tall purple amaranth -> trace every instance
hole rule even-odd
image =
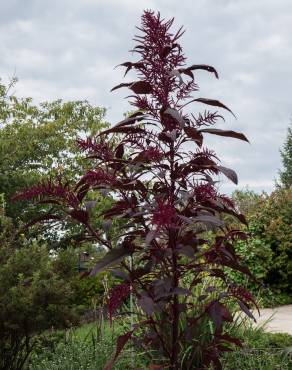
[[[249,306],[254,303],[252,296],[241,287],[237,287],[226,275],[226,269],[232,269],[250,275],[248,268],[242,265],[232,244],[235,239],[247,237],[240,231],[227,229],[221,216],[227,214],[246,222],[244,216],[236,212],[232,201],[215,187],[214,175],[222,174],[237,184],[237,175],[233,170],[223,167],[213,151],[203,146],[204,138],[208,134],[248,141],[242,133],[214,128],[217,121],[223,118],[217,111],[206,110],[198,115],[185,110],[197,104],[231,112],[229,108],[217,100],[193,96],[199,90],[194,75],[202,71],[207,72],[218,78],[218,73],[213,67],[206,65],[187,65],[179,40],[183,33],[182,29],[172,33],[173,19],[166,21],[153,11],[144,11],[139,33],[134,39],[138,43],[132,50],[138,56],[136,61],[123,63],[119,65],[126,68],[125,75],[132,70],[137,72],[138,80],[119,84],[111,90],[126,88],[131,91],[130,104],[137,109],[132,115],[92,138],[77,142],[81,149],[89,153],[94,162],[93,168],[84,175],[76,185],[56,193],[56,197],[64,199],[67,206],[65,212],[84,225],[85,232],[109,251],[93,268],[92,275],[104,269],[120,264],[119,274],[125,281],[113,292],[110,303],[111,314],[128,294],[130,286],[140,308],[137,314],[141,321],[136,323],[133,329],[119,338],[116,353],[105,369],[111,369],[116,358],[130,337],[138,345],[152,348],[161,358],[160,364],[170,369],[203,369],[213,364],[216,369],[221,369],[220,358],[221,353],[231,349],[231,345],[240,345],[240,341],[228,334],[228,324],[234,320],[229,303],[237,303],[248,316],[252,317]],[[110,209],[99,215],[106,220],[107,229],[94,229],[90,213],[86,206],[87,195],[91,190],[106,192],[113,195],[114,202]],[[117,239],[112,241],[107,232],[111,221],[118,217],[124,221]],[[18,194],[18,198],[38,195],[44,200],[45,186],[32,192],[26,191]],[[46,201],[50,201],[54,193],[49,186]],[[134,263],[129,265],[125,257],[132,255]],[[215,233],[214,238],[207,238],[206,230]]]

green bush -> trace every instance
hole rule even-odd
[[[292,293],[292,288],[291,284],[292,278],[292,195],[292,188],[288,189],[278,189],[264,199],[260,208],[253,217],[256,222],[256,227],[253,233],[262,239],[266,244],[270,246],[273,256],[269,271],[264,281],[272,287],[283,292]]]
[[[269,195],[265,194],[260,195],[248,190],[234,193],[233,198],[239,211],[245,212],[249,225],[245,230],[251,235],[248,241],[240,241],[235,244],[237,252],[247,264],[257,281],[249,281],[250,289],[256,292],[259,288],[264,290],[264,296],[272,297],[275,304],[291,302],[292,285],[291,287],[292,274],[292,189],[286,189],[278,188]],[[230,273],[230,276],[237,282],[242,283],[242,279],[238,274]],[[231,223],[235,221],[227,220]]]
[[[53,327],[58,328],[68,327],[78,320],[71,303],[73,292],[71,285],[60,274],[56,273],[54,265],[57,260],[51,257],[45,245],[40,245],[36,240],[30,241],[21,236],[13,226],[11,220],[2,215],[0,219],[0,370],[17,370],[22,369],[36,343],[38,334]]]

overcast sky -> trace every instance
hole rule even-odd
[[[216,137],[208,140],[226,166],[233,168],[239,175],[239,188],[248,187],[259,192],[263,190],[271,191],[281,165],[279,149],[283,144],[292,112],[292,0],[91,0],[2,0],[0,4],[0,77],[5,81],[14,74],[20,79],[15,89],[18,96],[32,96],[37,102],[60,98],[67,100],[88,100],[95,105],[108,108],[107,121],[117,123],[125,111],[131,109],[124,97],[128,91],[122,89],[110,94],[110,88],[122,81],[122,69],[113,70],[114,66],[134,57],[127,51],[134,45],[132,39],[143,9],[159,10],[164,18],[175,17],[177,27],[184,24],[186,32],[181,41],[190,64],[211,64],[219,71],[219,81],[204,71],[196,72],[196,79],[200,87],[197,97],[205,97],[221,100],[236,113],[237,120],[225,113],[226,123],[220,123],[220,127],[244,132],[252,145],[233,139]],[[228,193],[236,188],[223,179],[223,191]]]

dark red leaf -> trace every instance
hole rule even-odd
[[[130,88],[134,93],[139,94],[148,94],[152,92],[152,88],[150,84],[148,82],[144,81],[139,81],[132,83],[130,86]]]
[[[184,127],[185,121],[184,119],[179,112],[175,109],[171,108],[167,108],[163,113],[164,114],[170,115],[174,120],[178,122],[181,127]]]
[[[238,303],[242,311],[250,318],[255,322],[256,322],[256,320],[254,316],[247,306],[241,301],[238,301]]]
[[[172,139],[164,132],[160,132],[162,133],[159,133],[158,138],[160,140],[167,143],[172,143]]]
[[[210,317],[213,321],[217,330],[220,330],[222,326],[223,321],[232,322],[233,318],[230,312],[225,305],[217,301],[213,301],[210,305],[207,310],[208,313]]]
[[[132,330],[123,335],[119,336],[117,340],[116,351],[113,357],[106,365],[103,370],[110,370],[112,369],[115,362],[120,353],[123,349],[126,344],[130,339],[132,337],[133,331],[134,330]]]
[[[46,221],[55,220],[57,221],[62,220],[62,217],[60,216],[49,214],[44,214],[46,215],[42,215],[34,219],[25,225],[25,228],[27,228],[39,222]]]
[[[128,87],[132,85],[134,83],[132,82],[130,83],[122,83],[112,88],[110,91],[113,91],[118,89],[122,87]]]
[[[238,178],[236,172],[234,170],[221,166],[216,166],[217,169],[233,182],[233,183],[238,184]]]
[[[71,217],[79,222],[84,223],[82,224],[87,224],[89,219],[89,215],[87,211],[83,210],[73,210],[69,213]]]
[[[127,256],[131,254],[130,250],[126,248],[120,247],[121,248],[116,248],[109,251],[104,257],[100,259],[92,270],[90,274],[90,276],[94,276],[99,272],[109,267],[118,263]]]
[[[145,313],[149,316],[151,316],[154,310],[155,304],[153,300],[149,297],[145,296],[142,296],[138,301],[139,306],[140,306]]]
[[[201,147],[203,142],[203,137],[201,133],[199,131],[192,127],[184,127],[184,130],[186,134],[189,138],[191,138],[196,142],[199,147]]]
[[[224,226],[224,222],[217,217],[216,216],[208,215],[199,215],[192,220],[196,222],[201,222],[207,224],[213,224],[215,226],[219,226],[217,227]]]
[[[133,68],[141,69],[144,68],[144,64],[140,62],[134,63],[130,62],[127,62],[123,63],[117,66],[122,66],[126,67],[126,70],[124,75],[125,77],[127,73]]]
[[[139,127],[124,127],[117,126],[110,129],[104,131],[99,134],[99,136],[112,133],[132,133],[130,134],[139,133],[145,133],[145,130]]]
[[[202,64],[203,65],[193,65],[185,69],[181,69],[182,73],[186,73],[187,74],[186,72],[200,69],[200,70],[204,70],[209,72],[214,73],[215,77],[218,79],[219,77],[217,72],[215,68],[211,66]]]
[[[239,139],[244,141],[249,142],[247,138],[246,138],[244,134],[229,130],[214,129],[210,128],[208,129],[203,129],[198,132],[203,132],[212,134],[227,137],[231,137]]]
[[[78,190],[77,194],[76,195],[78,200],[81,202],[84,198],[88,192],[90,188],[90,185],[88,184],[83,184]]]
[[[163,47],[161,55],[163,58],[167,57],[168,53],[169,54],[173,47],[172,45],[167,45]]]
[[[124,153],[124,146],[125,145],[122,144],[118,145],[118,146],[115,151],[115,157],[121,159],[123,157]]]
[[[142,113],[138,112],[137,113],[132,115],[125,119],[113,126],[113,128],[116,127],[120,127],[130,125],[142,120],[146,117],[146,115]]]
[[[199,99],[195,99],[192,101],[199,102],[205,104],[222,108],[228,110],[236,119],[236,117],[232,111],[226,106],[222,103],[220,101],[206,98],[197,98]]]
[[[240,347],[242,347],[242,342],[237,338],[233,337],[226,333],[223,334],[216,337],[219,339],[230,343],[232,343]]]

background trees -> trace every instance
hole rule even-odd
[[[75,101],[65,102],[58,100],[51,102],[45,102],[38,105],[34,104],[31,98],[18,98],[11,92],[16,82],[14,79],[9,87],[0,83],[0,193],[4,194],[7,216],[12,217],[14,221],[19,220],[26,221],[32,219],[35,214],[27,202],[11,202],[11,197],[19,189],[60,173],[69,180],[77,176],[87,166],[76,143],[77,136],[83,137],[89,135],[95,135],[98,131],[107,126],[104,120],[105,112],[104,108],[94,107],[86,101]]]
[[[251,283],[251,289],[256,291],[260,285],[265,288],[271,289],[270,294],[263,294],[264,304],[268,304],[291,303],[292,255],[292,173],[292,130],[291,125],[289,126],[286,140],[281,151],[283,169],[280,173],[280,180],[271,194],[264,193],[259,194],[247,189],[240,191],[235,191],[232,197],[238,210],[245,213],[248,221],[248,226],[243,229],[249,233],[250,237],[247,241],[241,241],[236,244],[236,248],[241,257],[246,261],[257,280],[259,283]],[[267,299],[265,303],[265,296]]]
[[[291,120],[290,127],[288,127],[287,137],[285,142],[281,151],[281,155],[282,159],[283,169],[280,173],[280,180],[282,185],[287,188],[291,188],[292,184],[292,122]]]
[[[0,218],[0,370],[18,370],[22,368],[34,347],[37,335],[51,328],[62,328],[67,327],[77,322],[76,306],[72,305],[72,300],[74,293],[71,280],[67,278],[65,273],[58,268],[59,257],[52,259],[46,245],[40,243],[36,240],[32,241],[28,240],[16,229],[11,220],[2,214]]]

